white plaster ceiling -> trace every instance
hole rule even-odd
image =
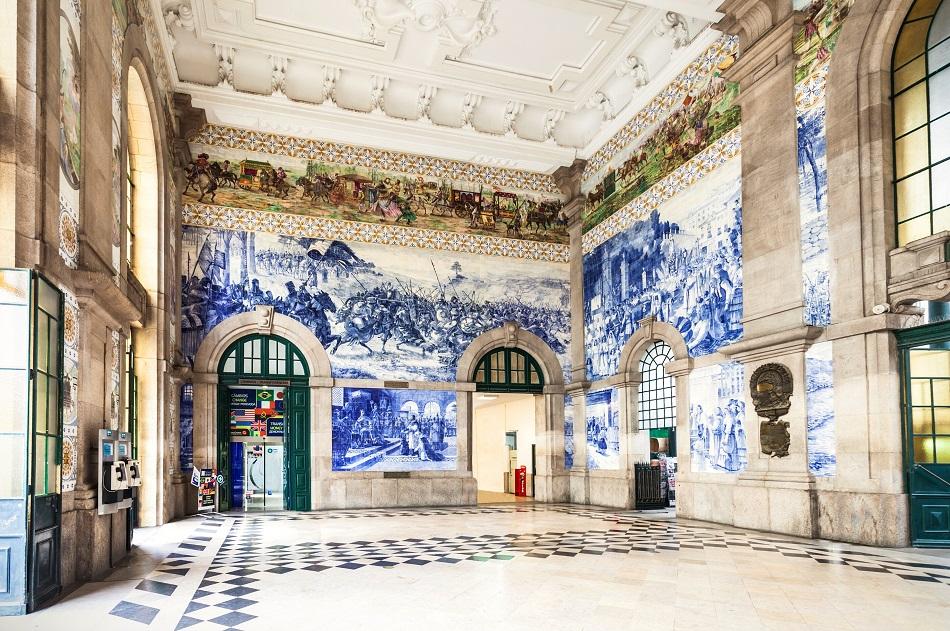
[[[719,17],[715,10],[719,0],[362,0],[152,0],[152,9],[165,25],[165,53],[177,71],[177,90],[190,93],[196,106],[205,108],[211,122],[520,168],[549,171],[592,153],[717,35],[707,27]]]

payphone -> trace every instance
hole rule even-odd
[[[103,515],[117,512],[131,507],[135,488],[141,486],[141,468],[139,462],[131,459],[131,437],[128,433],[107,429],[100,429],[98,442],[99,472],[98,514]]]

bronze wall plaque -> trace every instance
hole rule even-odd
[[[790,443],[789,422],[779,420],[790,410],[790,399],[793,393],[793,378],[790,370],[782,364],[770,363],[761,366],[755,370],[750,380],[751,395],[757,414],[769,420],[760,422],[760,445],[762,453],[775,457],[784,457],[788,455]]]

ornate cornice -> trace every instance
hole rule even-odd
[[[740,49],[744,52],[748,47],[754,45],[759,39],[787,17],[792,11],[792,3],[788,0],[727,0],[718,7],[718,11],[726,15],[712,28],[738,37]]]

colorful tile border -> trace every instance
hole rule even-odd
[[[730,159],[739,155],[741,147],[741,127],[737,127],[675,170],[671,174],[637,197],[582,236],[582,249],[584,254],[588,254],[601,244],[631,226],[634,222],[643,218],[655,209],[679,193],[696,184],[710,173]]]
[[[485,184],[489,186],[552,194],[561,197],[561,192],[551,175],[529,171],[488,166],[434,157],[317,140],[212,124],[207,124],[188,141],[195,143],[314,160],[325,163],[372,168],[415,176],[424,176]]]
[[[454,232],[340,220],[195,203],[185,203],[182,209],[182,223],[198,227],[263,232],[288,236],[360,242],[407,247],[413,247],[553,262],[569,262],[570,245],[458,233]]]
[[[796,109],[800,112],[809,110],[820,105],[824,104],[825,92],[828,74],[830,69],[830,58],[827,62],[817,67],[814,73],[797,83],[795,87],[795,93]]]
[[[733,36],[723,35],[692,62],[661,92],[657,95],[588,159],[583,175],[585,188],[590,180],[598,176],[598,172],[607,165],[613,157],[639,138],[651,126],[669,114],[674,108],[679,107],[695,85],[706,76],[728,56],[738,54],[738,39]]]

